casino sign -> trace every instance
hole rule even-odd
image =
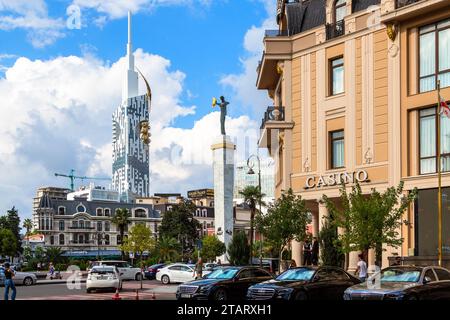
[[[359,170],[352,172],[345,172],[333,173],[328,175],[316,176],[311,176],[307,178],[305,184],[304,189],[308,189],[319,188],[338,185],[342,183],[346,184],[358,182],[370,182],[367,170]]]

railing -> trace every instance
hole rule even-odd
[[[263,129],[267,121],[284,121],[285,119],[285,108],[283,107],[278,107],[271,106],[269,107],[268,107],[266,113],[265,111],[264,117],[262,121],[261,129]]]
[[[326,24],[326,39],[328,40],[341,36],[345,34],[345,22],[344,20],[340,20],[335,23],[331,24]]]
[[[85,244],[83,245],[93,244],[95,243],[94,240],[87,240],[82,242],[75,240],[70,240],[71,241],[68,243],[72,244]]]
[[[421,1],[422,0],[397,0],[395,1],[396,9],[401,8],[414,3]]]
[[[265,30],[265,37],[274,37],[289,36],[288,30]]]
[[[92,230],[96,228],[94,227],[89,227],[83,226],[85,227],[75,226],[69,226],[68,229],[73,230],[77,229],[80,230]]]

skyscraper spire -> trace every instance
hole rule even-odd
[[[132,44],[131,21],[131,11],[128,11],[128,32],[127,55],[127,67],[122,94],[122,100],[124,101],[129,98],[134,97],[138,95],[138,74],[135,70],[134,59],[134,55],[132,51]]]

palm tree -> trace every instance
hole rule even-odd
[[[121,242],[123,243],[125,228],[130,222],[130,218],[131,216],[127,208],[123,208],[121,209],[117,209],[114,216],[112,218],[112,223],[116,225],[120,235]],[[124,252],[125,251],[121,250],[121,255],[123,261],[124,259]]]
[[[31,219],[29,218],[28,218],[24,220],[23,225],[23,226],[26,230],[26,236],[30,235],[31,231],[31,230],[33,227],[33,223]]]
[[[47,247],[45,250],[45,254],[47,262],[50,263],[50,262],[54,264],[55,266],[62,261],[62,251],[60,247]]]
[[[250,248],[254,248],[253,247],[254,238],[253,240],[254,233],[254,222],[256,211],[256,206],[257,204],[261,205],[265,205],[262,199],[266,194],[263,194],[258,186],[248,186],[238,193],[243,196],[245,202],[250,208],[251,213],[250,222]],[[252,253],[250,256],[250,264],[252,264]]]
[[[179,244],[177,240],[174,238],[166,236],[162,236],[158,241],[156,245],[156,250],[157,254],[161,260],[166,261],[171,261],[178,253]]]

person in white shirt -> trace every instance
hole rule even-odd
[[[357,264],[357,268],[355,272],[355,276],[357,273],[359,278],[361,281],[361,282],[365,282],[367,277],[367,263],[364,261],[362,253],[358,255],[359,260]]]

